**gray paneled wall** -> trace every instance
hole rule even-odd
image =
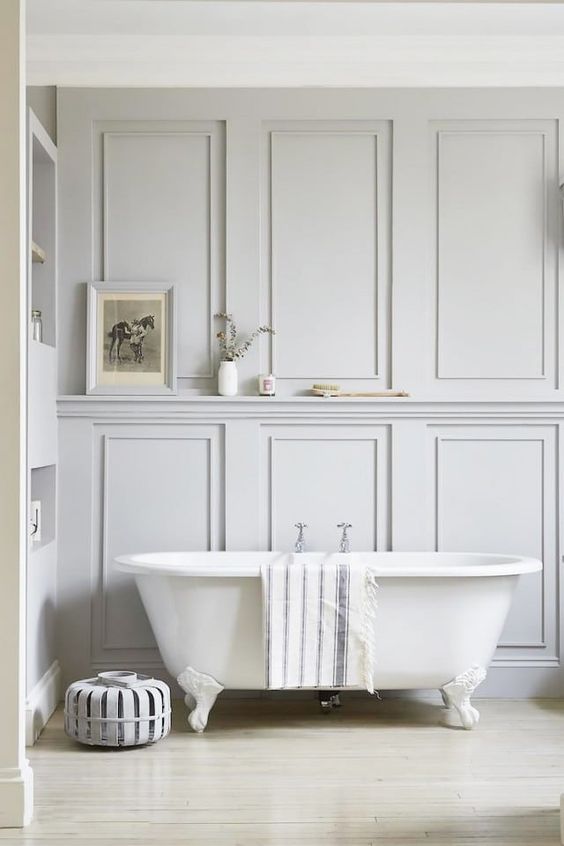
[[[295,538],[294,522],[305,520],[310,548],[337,549],[337,522],[350,521],[353,549],[481,551],[530,555],[544,559],[544,573],[522,577],[498,651],[488,690],[497,695],[552,694],[563,691],[560,668],[560,645],[558,454],[562,428],[561,411],[544,403],[534,421],[520,404],[484,403],[478,416],[474,404],[463,404],[454,414],[446,404],[408,403],[402,406],[351,401],[344,407],[308,399],[239,402],[210,399],[147,401],[61,400],[60,547],[61,660],[68,676],[120,665],[163,670],[133,582],[113,569],[112,557],[127,551],[190,549],[289,549]]]
[[[272,342],[271,368],[287,393],[308,388],[321,377],[336,380],[371,380],[372,386],[389,387],[389,343],[391,125],[387,122],[285,122],[264,125],[264,157],[263,184],[268,200],[262,217],[264,258],[261,294],[268,306],[265,316],[279,332]]]
[[[146,549],[289,548],[295,521],[306,520],[312,547],[335,548],[338,521],[351,521],[355,548],[515,552],[544,558],[545,571],[522,579],[487,689],[496,695],[564,694],[561,670],[559,560],[562,397],[558,262],[561,240],[559,123],[564,112],[562,91],[179,91],[61,90],[58,116],[61,220],[59,326],[61,416],[60,535],[61,663],[69,679],[109,665],[159,669],[158,653],[133,584],[112,570],[113,555]],[[84,392],[85,281],[174,280],[179,290],[179,398],[147,401],[76,397]],[[241,364],[242,393],[254,394],[256,373],[273,368],[280,380],[277,400],[204,398],[215,393],[214,310],[225,307],[234,312],[244,330],[271,320],[279,331],[272,344],[267,338]],[[325,401],[300,397],[313,381],[336,381],[349,390],[408,389],[413,399],[384,402]]]
[[[224,128],[222,123],[186,122],[166,123],[114,121],[110,124],[96,123],[94,140],[100,153],[95,162],[94,177],[102,192],[95,200],[101,212],[93,256],[96,277],[105,280],[144,281],[174,281],[178,287],[178,373],[182,380],[214,380],[212,310],[218,311],[223,302],[224,276],[223,246],[224,240]]]
[[[272,343],[266,338],[241,366],[244,393],[255,393],[255,375],[271,367],[279,377],[279,392],[288,396],[308,388],[313,380],[338,381],[353,389],[397,387],[427,399],[543,399],[559,397],[562,345],[558,345],[558,260],[561,226],[558,129],[562,101],[558,91],[308,91],[218,91],[64,90],[59,91],[60,214],[61,218],[60,393],[84,393],[85,280],[174,280],[179,291],[179,388],[210,394],[216,390],[212,312],[227,304],[247,330],[261,321],[274,323],[279,333]]]
[[[429,523],[435,528],[433,548],[437,550],[512,553],[543,559],[546,565],[543,572],[521,577],[501,642],[506,660],[528,660],[554,663],[558,661],[559,651],[557,639],[558,600],[557,515],[556,507],[558,427],[553,425],[508,424],[493,425],[482,422],[477,425],[459,423],[428,427],[429,446],[434,458],[433,478],[428,481],[434,491]]]
[[[385,425],[322,425],[312,422],[307,425],[273,425],[260,427],[261,456],[260,467],[261,488],[260,493],[261,549],[291,549],[296,535],[295,522],[308,522],[307,540],[310,549],[337,549],[340,532],[336,525],[344,521],[353,523],[356,549],[389,549],[388,509],[389,505],[389,427]]]
[[[558,242],[557,223],[561,216],[554,188],[558,184],[557,121],[473,121],[436,121],[431,126],[436,153],[434,177],[436,181],[435,237],[436,311],[436,379],[479,384],[482,380],[494,381],[503,395],[514,384],[527,396],[531,379],[543,382],[547,391],[558,387],[555,365],[555,307]]]

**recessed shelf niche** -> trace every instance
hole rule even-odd
[[[56,228],[57,149],[41,124],[30,109],[28,116],[28,196],[27,219],[28,281],[27,300],[28,322],[28,446],[27,454],[28,476],[28,537],[26,595],[27,619],[26,690],[30,703],[26,711],[26,743],[32,746],[50,714],[47,709],[34,703],[41,703],[44,689],[57,658],[55,623],[57,596],[57,539],[56,524],[57,502],[57,414],[56,295],[57,273]],[[42,343],[31,337],[31,309],[40,309],[42,316]],[[40,503],[40,540],[34,540],[32,534],[32,504],[35,500]],[[55,691],[53,705],[59,695]]]
[[[56,331],[56,172],[57,151],[50,138],[34,116],[30,114],[29,169],[29,206],[30,210],[29,233],[30,319],[32,309],[38,309],[42,312],[43,342],[55,347]]]
[[[43,264],[46,260],[46,253],[39,245],[32,241],[31,246],[31,251],[32,263],[38,263]]]
[[[51,465],[31,469],[30,501],[40,500],[41,505],[41,541],[35,542],[31,537],[31,550],[32,554],[40,548],[48,545],[54,541],[56,536],[56,465]]]

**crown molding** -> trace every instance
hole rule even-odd
[[[28,84],[41,85],[111,87],[203,87],[352,86],[356,87],[550,86],[564,85],[564,7],[563,3],[411,2],[310,2],[250,0],[126,0],[81,0],[28,0],[27,53]]]
[[[564,86],[564,36],[405,36],[364,36],[287,37],[265,36],[231,37],[227,36],[57,35],[33,35],[28,37],[27,62],[28,84],[85,87],[233,87],[353,86],[357,87]]]

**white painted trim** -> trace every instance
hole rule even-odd
[[[0,769],[0,828],[17,828],[28,825],[31,821],[33,809],[33,772],[26,759],[21,768],[6,768]]]
[[[234,419],[267,419],[271,422],[291,418],[339,421],[343,424],[352,419],[387,420],[412,419],[489,419],[533,419],[539,423],[548,420],[562,421],[564,414],[564,402],[560,399],[541,401],[477,401],[457,400],[447,401],[417,400],[410,398],[386,399],[322,398],[297,396],[268,398],[241,396],[230,398],[214,396],[181,395],[176,397],[63,396],[58,399],[58,417],[63,418],[82,418],[118,422],[122,420],[157,420],[162,421],[205,420],[208,424]]]
[[[60,701],[61,683],[61,670],[58,660],[55,660],[30,692],[25,702],[25,724],[26,746],[33,746]]]
[[[541,424],[519,421],[505,422],[499,426],[491,421],[473,421],[470,425],[461,421],[452,421],[446,424],[437,423],[427,426],[428,444],[427,460],[429,468],[433,468],[432,494],[429,498],[429,525],[433,527],[433,535],[430,548],[439,551],[444,545],[440,534],[443,526],[441,479],[442,448],[445,443],[535,443],[539,445],[539,475],[543,492],[539,502],[539,520],[543,527],[541,546],[537,555],[545,562],[540,581],[542,585],[540,600],[540,639],[536,641],[507,642],[501,641],[489,667],[523,667],[560,666],[560,645],[558,627],[559,614],[558,601],[558,546],[559,526],[555,503],[551,493],[555,486],[554,468],[557,464],[558,446],[558,427],[553,423]],[[548,566],[548,562],[553,562],[554,568]],[[550,613],[552,602],[554,613]]]
[[[109,283],[112,277],[108,256],[110,237],[109,219],[110,209],[109,204],[110,190],[109,179],[110,157],[110,140],[117,138],[207,138],[206,152],[207,160],[207,193],[208,211],[207,220],[208,266],[206,276],[206,297],[208,305],[208,337],[207,341],[208,369],[199,373],[189,372],[178,374],[178,378],[187,379],[215,379],[214,352],[215,335],[212,315],[219,310],[210,304],[217,299],[217,289],[224,287],[224,282],[217,273],[216,262],[218,247],[217,239],[221,237],[221,225],[217,194],[214,187],[216,182],[224,183],[223,164],[221,158],[224,148],[224,126],[222,122],[215,121],[211,122],[188,122],[185,128],[178,127],[175,131],[154,129],[150,131],[143,129],[136,122],[136,128],[110,130],[100,126],[103,153],[100,165],[102,173],[102,199],[101,204],[103,221],[101,234],[102,276],[104,283]],[[174,303],[174,322],[177,323],[178,303]],[[132,122],[124,122],[123,126],[132,126]],[[173,299],[177,298],[173,290]],[[218,142],[220,155],[218,157]]]
[[[83,2],[80,16],[75,13],[76,0],[59,0],[55,8],[41,0],[30,0],[28,20],[28,74],[30,83],[75,86],[307,86],[445,86],[561,85],[564,80],[562,41],[564,33],[564,11],[559,3],[485,3],[295,2],[242,2],[238,0],[177,0],[165,3],[109,0],[103,3]],[[118,33],[114,24],[118,17],[123,22]]]
[[[279,382],[284,380],[306,390],[312,383],[354,380],[361,382],[371,380],[370,390],[379,390],[390,386],[391,363],[386,339],[392,336],[391,294],[391,235],[389,228],[391,219],[392,189],[390,178],[392,151],[392,122],[388,120],[306,121],[278,120],[264,125],[262,135],[264,162],[262,177],[265,195],[265,208],[263,226],[265,316],[261,321],[275,327],[279,326],[278,311],[280,286],[277,279],[276,257],[282,250],[278,247],[275,217],[275,193],[276,143],[287,137],[325,138],[329,136],[344,138],[363,136],[374,140],[373,156],[376,188],[374,209],[375,243],[376,257],[373,280],[375,303],[373,334],[373,371],[347,375],[343,371],[308,375],[304,371],[284,373],[279,366],[277,355],[280,344],[276,335],[269,338],[271,352],[267,371],[277,374]]]
[[[346,87],[469,87],[564,86],[564,40],[561,35],[503,36],[412,35],[408,36],[287,36],[163,35],[159,37],[134,34],[117,35],[57,34],[28,35],[28,80],[30,85],[53,85],[69,87],[287,87],[295,86]]]
[[[450,386],[456,381],[470,385],[483,386],[487,382],[499,386],[500,392],[509,393],[512,381],[531,384],[533,380],[545,380],[549,389],[558,389],[559,373],[553,349],[559,334],[558,320],[553,320],[557,298],[558,275],[554,270],[558,245],[549,243],[549,230],[552,226],[551,201],[552,184],[557,177],[555,170],[556,153],[558,149],[558,119],[528,121],[525,129],[523,122],[506,119],[498,121],[471,121],[471,129],[467,121],[451,120],[431,120],[429,125],[434,161],[433,169],[432,208],[433,225],[432,258],[430,265],[434,288],[433,295],[429,290],[429,296],[434,298],[433,319],[434,354],[433,379]],[[464,136],[488,138],[510,136],[523,138],[536,136],[541,139],[541,152],[538,179],[543,191],[543,225],[540,234],[540,319],[539,357],[541,365],[540,372],[520,374],[515,371],[502,373],[490,368],[487,377],[470,371],[456,373],[451,369],[446,372],[443,357],[443,304],[444,290],[448,288],[441,279],[441,262],[439,245],[442,214],[441,192],[444,142],[446,138],[460,138]]]
[[[127,650],[132,648],[131,644],[112,641],[108,626],[108,613],[107,602],[109,594],[109,574],[112,564],[109,547],[108,531],[110,508],[110,477],[111,463],[110,459],[111,443],[117,441],[127,442],[136,441],[157,441],[165,440],[156,433],[139,432],[139,434],[106,432],[101,435],[100,447],[103,458],[102,476],[100,482],[102,493],[102,541],[99,560],[100,567],[98,589],[91,596],[91,619],[96,622],[92,629],[92,641],[91,646],[92,656],[101,656],[102,663],[109,650]],[[219,546],[220,529],[217,506],[218,500],[217,479],[220,463],[220,444],[221,434],[217,428],[207,433],[202,431],[177,433],[169,437],[174,440],[198,442],[206,445],[206,462],[208,486],[206,499],[207,503],[207,547],[210,551]],[[158,656],[158,652],[153,640],[152,644],[135,645],[136,652]]]

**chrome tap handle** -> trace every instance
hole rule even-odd
[[[350,540],[348,536],[348,529],[352,528],[352,524],[346,522],[342,522],[337,524],[337,528],[343,529],[339,548],[340,553],[350,553]]]
[[[301,553],[305,552],[305,547],[304,530],[308,525],[302,522],[299,522],[293,525],[298,529],[298,536],[294,545],[294,553]]]

